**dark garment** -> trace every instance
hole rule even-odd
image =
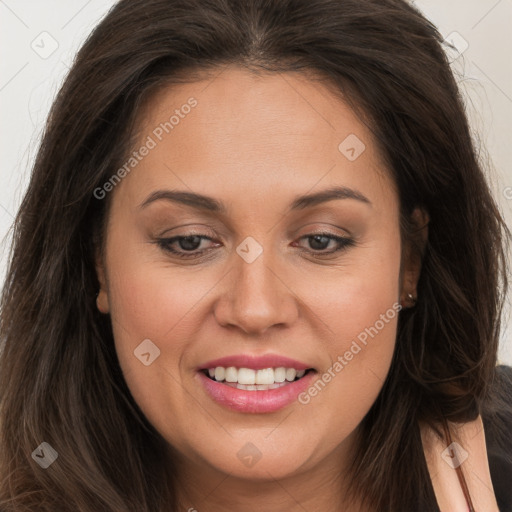
[[[482,414],[491,479],[500,512],[512,512],[512,367],[501,365],[496,368],[496,378],[493,385],[495,393],[490,401],[485,404]]]

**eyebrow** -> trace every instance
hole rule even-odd
[[[160,200],[166,200],[172,202],[176,202],[200,210],[206,210],[214,213],[223,214],[227,213],[227,207],[220,201],[214,198],[196,193],[176,190],[157,190],[149,195],[138,207],[143,209],[153,202]],[[299,196],[294,199],[289,207],[289,211],[303,210],[307,208],[315,206],[322,203],[334,200],[353,199],[371,206],[373,205],[370,200],[358,191],[347,187],[336,186],[319,192]]]

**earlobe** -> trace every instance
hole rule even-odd
[[[406,247],[404,253],[404,260],[402,268],[402,283],[400,295],[400,302],[403,307],[414,307],[419,299],[417,292],[417,285],[421,272],[423,256],[428,239],[428,230],[429,216],[422,208],[416,208],[411,215],[411,221],[413,228],[411,239],[406,242]]]
[[[99,284],[99,290],[96,296],[96,304],[99,311],[104,314],[108,314],[110,312],[109,303],[104,266],[101,260],[101,256],[97,256],[96,261],[96,271]]]
[[[110,310],[109,309],[108,295],[107,295],[106,291],[100,289],[96,297],[96,304],[98,309],[101,313],[108,314]]]

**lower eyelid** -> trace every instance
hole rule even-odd
[[[306,249],[304,248],[302,249],[319,255],[324,254],[332,254],[343,250],[354,245],[356,243],[352,238],[335,235],[326,234],[322,235],[316,234],[312,234],[300,238],[299,240],[307,239],[313,236],[324,236],[330,239],[330,242],[334,242],[336,245],[334,249],[327,250],[323,249]]]
[[[162,246],[167,247],[177,243],[181,240],[191,237],[195,236],[201,239],[201,243],[205,241],[212,242],[218,246],[219,244],[210,237],[205,235],[193,234],[183,235],[173,237],[157,239],[157,243]],[[202,249],[200,250],[196,249],[193,251],[187,251],[181,250],[186,254],[187,252],[192,254],[195,252],[197,254],[208,249]]]

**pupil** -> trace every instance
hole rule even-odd
[[[324,245],[327,243],[327,246],[330,239],[326,236],[322,235],[312,235],[314,236],[310,237],[312,239],[312,243],[310,244],[313,249],[325,249]],[[318,242],[321,247],[315,246]],[[319,240],[322,240],[323,238],[323,243]]]
[[[199,236],[193,235],[191,236],[185,237],[179,240],[180,247],[184,250],[189,250],[191,251],[197,249],[197,248],[200,244],[201,239]],[[192,242],[191,244],[191,241],[195,239],[196,243]]]

